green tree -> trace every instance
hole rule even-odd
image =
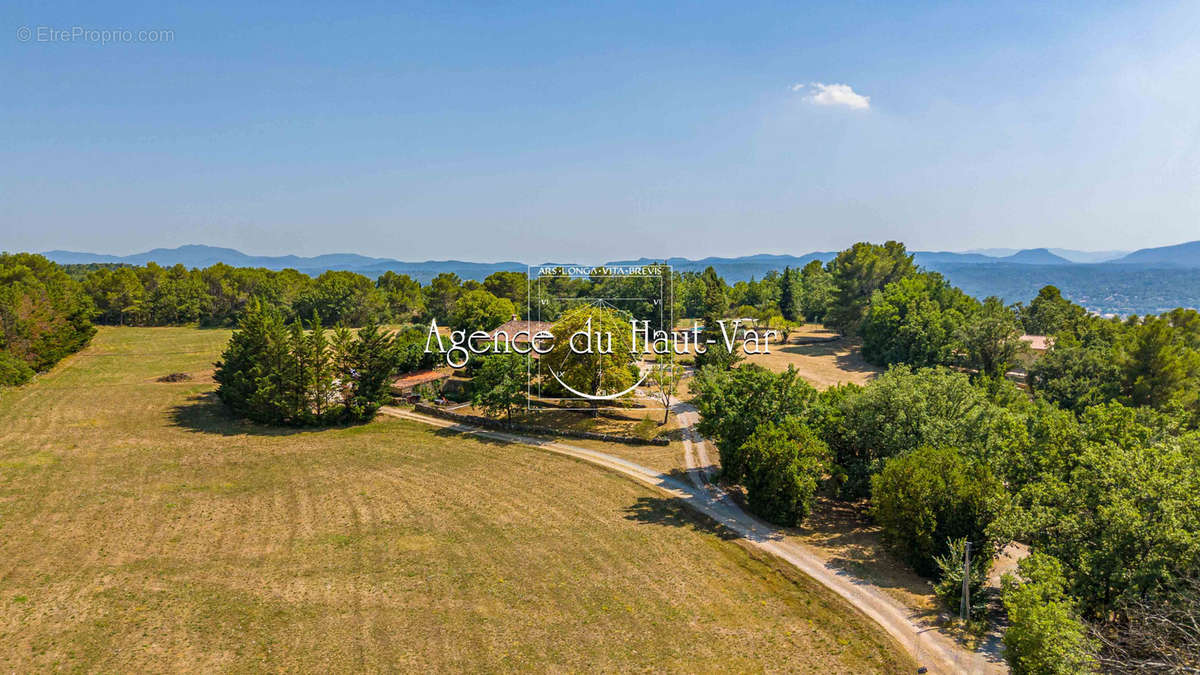
[[[128,267],[122,267],[115,269],[98,269],[88,274],[83,283],[85,290],[92,299],[98,312],[97,318],[101,323],[123,325],[127,323],[138,323],[145,294],[145,290],[135,270]]]
[[[912,256],[907,253],[903,244],[889,240],[883,246],[860,242],[839,253],[829,265],[829,269],[835,290],[825,323],[848,335],[857,334],[861,322],[866,313],[870,299],[876,291],[915,272]]]
[[[726,344],[725,334],[721,327],[721,323],[728,311],[729,305],[725,282],[716,273],[710,265],[700,276],[703,286],[703,330],[699,338],[700,342],[695,357],[695,364],[697,368],[711,367],[728,370],[743,357],[736,349]],[[733,329],[731,324],[725,329],[732,333]],[[703,352],[698,349],[702,344]]]
[[[298,321],[286,327],[276,307],[265,307],[253,298],[246,307],[238,326],[216,366],[214,377],[218,384],[218,395],[234,414],[260,423],[298,426],[369,420],[388,397],[388,381],[395,370],[396,358],[392,337],[374,324],[368,324],[356,333],[341,325],[334,333],[332,349],[319,318],[314,318],[314,329],[306,334]]]
[[[614,310],[602,306],[584,305],[565,312],[551,329],[554,339],[552,349],[542,357],[542,363],[568,386],[590,396],[612,395],[625,390],[635,383],[631,367],[635,362],[632,350],[632,332],[629,320]],[[585,353],[577,353],[571,349],[571,340],[578,333],[575,339],[578,350]],[[590,333],[590,350],[585,341]],[[598,407],[599,401],[592,400],[593,407]]]
[[[799,272],[786,266],[779,280],[779,310],[784,319],[791,321],[799,320],[802,316],[801,301],[803,291]]]
[[[981,374],[990,377],[1003,377],[1016,362],[1018,357],[1028,349],[1022,338],[1022,326],[1015,313],[994,296],[986,299],[978,313],[961,327],[958,334],[968,357],[968,364]]]
[[[352,422],[369,421],[389,398],[389,381],[395,372],[397,359],[393,336],[377,324],[369,323],[358,331],[356,338],[347,345],[344,341],[337,341],[335,347],[340,353],[334,358],[343,365],[337,375],[345,387],[344,399],[345,417]]]
[[[1190,348],[1166,318],[1149,317],[1130,327],[1124,340],[1119,360],[1122,371],[1122,388],[1126,399],[1134,405],[1145,405],[1161,410],[1170,406],[1185,407],[1194,405],[1200,388],[1200,352]]]
[[[723,477],[730,482],[740,482],[746,474],[747,462],[743,445],[759,425],[779,420],[792,415],[803,415],[817,396],[816,390],[806,382],[791,368],[779,375],[753,363],[731,370],[705,368],[700,371],[690,385],[694,395],[692,403],[698,408],[701,418],[698,429],[701,434],[715,443],[719,451]]]
[[[316,405],[313,399],[315,354],[310,351],[311,344],[299,320],[295,320],[288,327],[288,336],[286,346],[286,355],[282,362],[280,382],[282,405],[286,412],[282,415],[288,423],[298,426],[317,424],[318,420],[314,409]]]
[[[90,321],[95,309],[80,284],[65,273],[62,268],[41,255],[23,254],[0,254],[0,352],[7,352],[13,359],[21,361],[34,371],[46,370],[66,356],[79,350],[89,342],[95,331]],[[15,381],[24,377],[25,370],[10,364],[8,378]]]
[[[408,327],[394,336],[396,356],[396,372],[401,373],[409,373],[414,371],[434,368],[438,363],[440,355],[435,349],[426,353],[425,348],[428,335],[427,331],[416,327]]]
[[[973,448],[980,444],[990,406],[982,391],[972,386],[967,376],[943,368],[918,370],[897,366],[877,378],[867,387],[842,389],[832,402],[835,409],[825,414],[829,420],[818,425],[820,432],[833,451],[838,470],[843,479],[842,495],[849,498],[865,497],[870,488],[869,477],[879,471],[887,458],[925,446]]]
[[[31,379],[35,373],[24,361],[6,351],[0,351],[0,386],[17,386],[25,383]]]
[[[1029,369],[1028,383],[1032,389],[1057,405],[1078,412],[1088,407],[1117,398],[1121,394],[1122,374],[1120,365],[1112,347],[1105,344],[1086,345],[1065,333],[1057,339],[1046,353],[1032,363]]]
[[[451,325],[455,330],[464,330],[469,334],[476,331],[490,331],[516,315],[516,309],[509,298],[499,298],[485,290],[472,290],[464,293],[456,300],[450,319]]]
[[[462,291],[462,281],[456,274],[444,272],[434,277],[428,286],[424,287],[426,310],[433,319],[444,325],[450,322],[455,303]]]
[[[483,283],[485,289],[497,297],[509,299],[520,313],[524,313],[529,301],[529,281],[526,273],[513,271],[498,271],[488,276]]]
[[[800,274],[801,286],[800,308],[805,320],[811,322],[823,322],[834,301],[834,296],[836,288],[832,275],[827,271],[820,260],[812,260],[803,267]]]
[[[670,409],[678,392],[683,373],[683,368],[671,361],[657,361],[651,368],[646,381],[653,392],[654,398],[663,405],[664,415],[661,425],[665,425],[669,419]]]
[[[947,542],[947,553],[934,558],[937,569],[936,575],[939,579],[934,588],[936,594],[948,608],[957,613],[961,610],[964,564],[967,553],[967,538],[961,537]],[[980,618],[986,613],[988,606],[988,597],[986,593],[988,574],[992,566],[991,551],[984,551],[972,547],[969,568],[969,615],[972,620]]]
[[[819,483],[829,470],[829,451],[825,445],[799,417],[787,417],[778,423],[769,421],[758,426],[742,446],[741,451],[746,466],[744,480],[750,509],[758,515],[774,523],[787,526],[799,526],[811,511]]]
[[[990,557],[995,553],[996,544],[988,528],[1002,513],[1007,504],[1004,486],[982,464],[968,460],[956,449],[925,447],[889,459],[880,473],[872,477],[871,514],[880,525],[885,543],[918,572],[929,577],[938,572],[935,558],[948,554],[948,542],[964,536],[978,548],[979,554]]]
[[[327,334],[318,315],[312,318],[312,329],[294,348],[302,352],[307,368],[307,378],[308,397],[312,402],[312,410],[315,420],[324,421],[336,411],[340,402],[336,370]]]
[[[296,313],[302,317],[310,317],[317,313],[326,325],[341,324],[359,326],[384,320],[387,313],[386,299],[381,291],[365,276],[353,272],[330,270],[317,277],[312,288],[301,295],[296,304]]]
[[[715,326],[718,319],[723,319],[729,307],[729,303],[724,280],[719,277],[712,266],[708,266],[701,275],[700,280],[703,285],[702,306],[702,317],[705,323],[706,330]]]
[[[876,365],[903,363],[918,366],[951,365],[957,346],[957,334],[967,319],[977,311],[978,303],[958,289],[951,286],[941,275],[934,273],[920,273],[893,282],[874,294],[860,328],[863,341],[862,354],[867,361]]]
[[[704,283],[700,274],[694,271],[679,273],[674,284],[675,294],[681,307],[681,315],[690,318],[697,318],[703,316],[704,310]]]
[[[1077,616],[1069,598],[1064,592],[1066,585],[1061,564],[1051,556],[1035,553],[1019,562],[1019,575],[1005,574],[1002,584],[1002,599],[1010,624],[1004,635],[1005,657],[1014,675],[1072,675],[1095,672],[1094,648],[1088,638],[1086,626]]]
[[[504,415],[508,426],[512,425],[512,410],[526,402],[528,393],[529,357],[515,352],[505,352],[484,357],[472,380],[472,401],[474,405],[483,409],[490,415]]]
[[[390,316],[396,321],[405,322],[410,321],[425,311],[425,298],[419,283],[406,274],[401,274],[388,270],[376,280],[376,286],[383,294],[387,304]]]
[[[252,301],[247,307],[221,358],[215,365],[214,379],[218,384],[217,395],[236,415],[266,423],[281,423],[287,416],[282,387],[287,349],[287,331],[275,308],[264,308],[256,301]]]
[[[1062,297],[1060,290],[1056,286],[1048,285],[1041,289],[1028,306],[1019,308],[1020,319],[1026,333],[1034,335],[1054,335],[1075,329],[1078,324],[1086,319],[1086,310]]]
[[[1034,548],[1053,555],[1063,563],[1071,591],[1089,616],[1102,616],[1123,599],[1154,593],[1171,586],[1189,570],[1200,569],[1200,466],[1195,449],[1179,438],[1163,437],[1162,430],[1140,423],[1138,411],[1112,403],[1087,409],[1082,416],[1081,427],[1087,434],[1079,454],[1072,458],[1065,476],[1046,474],[1023,490],[1022,499],[1027,502],[1028,520],[1025,537]]]

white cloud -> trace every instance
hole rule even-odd
[[[810,85],[811,89],[805,100],[816,105],[831,106],[844,106],[858,110],[865,110],[870,108],[870,97],[856,93],[849,84],[827,84],[815,82]],[[798,92],[804,90],[807,85],[795,84],[791,86],[791,91]]]

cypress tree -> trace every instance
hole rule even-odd
[[[310,425],[369,420],[387,399],[389,379],[397,367],[397,350],[393,336],[372,323],[357,334],[340,325],[333,333],[332,345],[318,317],[314,318],[312,330],[306,333],[298,321],[286,326],[275,309],[265,309],[256,299],[247,305],[239,325],[216,367],[219,397],[236,415],[266,424]]]
[[[393,336],[384,331],[376,324],[372,323],[360,329],[357,338],[349,347],[345,365],[344,381],[351,385],[346,397],[346,416],[352,421],[363,421],[371,419],[379,408],[385,403],[388,395],[388,380],[395,370],[397,357]]]
[[[310,361],[311,395],[313,403],[313,410],[318,421],[324,421],[329,418],[336,416],[338,403],[336,393],[334,368],[325,331],[318,316],[314,314],[313,328],[308,337],[307,353]]]
[[[780,281],[780,296],[779,305],[782,316],[789,321],[795,321],[800,316],[799,303],[801,292],[798,271],[786,266]]]

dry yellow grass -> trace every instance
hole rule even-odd
[[[852,338],[841,338],[836,332],[817,324],[805,324],[791,330],[786,342],[780,337],[770,342],[770,354],[745,354],[745,362],[757,364],[777,372],[782,372],[789,366],[794,367],[804,379],[820,389],[843,383],[864,384],[883,371],[862,359],[859,341]],[[683,359],[691,359],[696,345],[689,343],[688,353]],[[686,400],[687,384],[685,379],[680,396]],[[741,352],[742,346],[739,342],[736,348]]]
[[[914,665],[878,628],[815,584],[751,553],[649,489],[585,464],[520,446],[489,443],[390,419],[358,427],[315,431],[268,429],[230,419],[212,399],[207,372],[229,332],[182,329],[103,329],[89,348],[30,385],[0,396],[0,671],[269,670],[790,670],[818,672],[910,672]],[[154,382],[169,372],[190,372],[201,379],[180,383]]]
[[[777,372],[785,371],[789,365],[794,367],[803,378],[821,390],[830,386],[847,383],[864,384],[882,371],[863,360],[858,342],[848,338],[838,338],[836,333],[819,326],[808,324],[797,330],[792,331],[786,344],[771,345],[771,354],[747,355],[747,362],[758,364]],[[833,340],[828,342],[819,342],[815,340]]]
[[[562,438],[549,434],[526,433],[533,436],[559,439],[572,445],[604,452],[661,472],[680,474],[685,470],[684,450],[681,441],[682,436],[676,417],[672,414],[665,425],[655,427],[656,433],[667,437],[671,441],[669,445],[645,445],[577,438]],[[603,416],[593,417],[588,412],[547,409],[521,410],[514,414],[514,421],[535,425],[595,432],[633,435],[638,422],[648,416],[657,424],[662,421],[662,408],[632,408],[625,410],[609,409]],[[469,405],[454,410],[467,414],[484,415],[483,411]]]

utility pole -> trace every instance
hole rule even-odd
[[[970,605],[969,603],[970,565],[970,558],[971,542],[967,541],[965,544],[963,577],[960,614],[965,626],[968,622]]]

